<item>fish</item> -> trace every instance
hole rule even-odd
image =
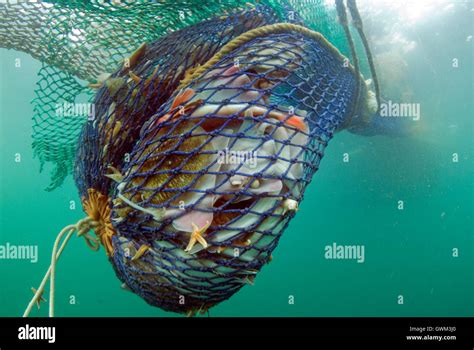
[[[142,150],[132,162],[132,166],[117,189],[123,190],[120,205],[128,204],[135,210],[140,210],[146,213],[154,213],[157,206],[163,206],[163,212],[151,217],[156,221],[170,220],[170,227],[181,235],[183,253],[192,255],[225,242],[242,246],[241,227],[255,225],[261,220],[259,215],[247,211],[249,207],[260,211],[277,210],[281,195],[294,190],[293,196],[298,197],[299,189],[294,186],[303,173],[302,150],[308,141],[309,127],[305,120],[307,112],[290,113],[290,108],[279,108],[267,106],[262,94],[252,86],[258,82],[238,66],[233,66],[211,70],[185,89],[178,92],[166,110],[146,123],[142,130]],[[218,162],[219,153],[229,149],[236,152],[258,152],[256,168],[248,164],[229,164]],[[281,216],[297,207],[298,203],[292,203],[290,210],[278,209]],[[274,218],[267,218],[268,226],[274,222]],[[231,135],[246,135],[239,139]],[[232,228],[234,223],[239,223],[239,227]],[[269,140],[265,135],[273,135]],[[205,174],[199,171],[206,168]],[[212,131],[219,131],[217,135]]]
[[[258,101],[258,91],[237,89],[251,83],[250,78],[244,73],[233,79],[231,77],[240,72],[240,68],[236,66],[231,66],[230,68],[211,71],[204,76],[203,80],[207,81],[212,78],[216,78],[216,82],[206,83],[201,82],[200,87],[205,86],[206,89],[215,88],[226,85],[224,92],[210,98],[210,93],[206,92],[198,94],[194,88],[189,88],[179,93],[173,101],[169,112],[157,120],[158,124],[168,121],[181,115],[184,115],[193,110],[189,117],[199,118],[206,117],[200,126],[207,131],[218,128],[229,121],[222,117],[236,115],[240,117],[244,116],[273,118],[287,125],[297,129],[303,132],[308,132],[308,127],[304,120],[304,117],[293,114],[286,113],[255,105],[249,102]],[[233,96],[232,103],[222,105],[222,100],[226,100]],[[178,112],[176,109],[179,105],[183,106]],[[247,102],[245,103],[235,103],[237,102]]]

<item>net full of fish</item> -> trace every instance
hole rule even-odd
[[[211,20],[168,35],[151,44],[143,44],[115,74],[97,79],[99,89],[96,99],[97,119],[84,126],[77,158],[75,178],[87,213],[103,223],[97,233],[118,276],[126,287],[153,305],[169,311],[191,314],[202,312],[229,298],[246,284],[253,284],[257,274],[272,258],[272,252],[296,211],[324,153],[325,147],[336,131],[349,126],[363,124],[364,116],[375,113],[374,99],[361,76],[357,76],[345,58],[320,35],[297,25],[279,26],[272,12],[253,10]]]

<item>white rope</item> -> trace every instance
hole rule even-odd
[[[88,217],[78,221],[76,224],[67,226],[63,228],[56,238],[53,248],[51,260],[51,263],[43,279],[26,309],[22,317],[28,317],[35,303],[39,302],[44,291],[48,278],[50,282],[49,313],[49,317],[54,317],[55,295],[55,286],[56,268],[57,262],[73,234],[77,232],[77,237],[84,236],[87,244],[92,250],[97,251],[100,247],[99,240],[87,234],[88,231],[98,225],[92,218]],[[60,243],[64,235],[65,237],[61,244]]]

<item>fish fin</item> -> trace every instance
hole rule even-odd
[[[130,69],[134,68],[137,63],[145,53],[147,46],[146,42],[144,42],[132,53],[130,57],[124,60],[123,67],[124,70]]]
[[[241,69],[237,66],[233,65],[233,66],[225,70],[222,74],[224,76],[229,76],[234,74],[238,72]]]
[[[135,261],[141,258],[150,248],[150,246],[146,245],[141,245],[139,249],[137,250],[135,254],[131,259],[131,261]]]
[[[177,95],[172,104],[171,109],[172,110],[179,106],[179,105],[183,104],[188,101],[195,95],[195,91],[193,89],[189,88]]]
[[[90,83],[86,86],[93,89],[98,89],[102,87],[103,85],[103,83],[101,82],[97,82],[99,83]]]
[[[146,79],[145,83],[145,87],[149,88],[148,87],[150,84],[155,78],[155,76],[157,76],[159,69],[160,66],[158,64],[154,69],[150,76]]]
[[[130,70],[128,73],[130,77],[135,83],[139,84],[141,82],[142,78],[141,78],[134,73]]]
[[[280,121],[301,131],[306,132],[308,131],[308,127],[304,120],[304,118],[296,115],[293,115],[283,114],[279,112],[271,111],[268,116],[271,117],[275,118]]]
[[[308,127],[306,123],[304,122],[303,118],[302,118],[298,116],[294,115],[289,117],[284,120],[285,123],[296,128],[301,131],[306,132],[308,131]]]

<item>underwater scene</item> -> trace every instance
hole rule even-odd
[[[167,1],[2,1],[0,10],[0,316],[231,317],[474,316],[474,174],[473,107],[474,1],[465,0],[355,0]]]

